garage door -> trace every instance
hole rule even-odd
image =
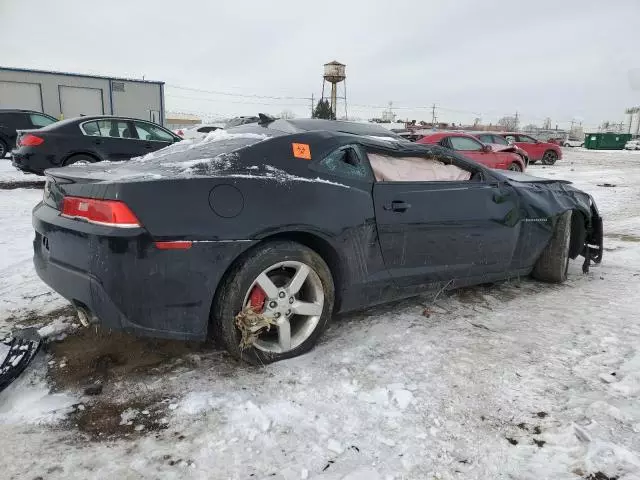
[[[61,112],[65,118],[71,118],[83,115],[90,115],[103,114],[103,98],[101,89],[83,87],[73,87],[60,85],[59,88]]]
[[[0,108],[23,109],[27,109],[42,112],[42,100],[40,84],[32,83],[5,81],[0,81]]]

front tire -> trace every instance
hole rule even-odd
[[[335,291],[333,279],[328,266],[318,254],[304,245],[289,241],[275,241],[258,246],[242,258],[225,277],[216,296],[212,310],[212,333],[233,356],[253,364],[264,364],[298,356],[312,349],[329,322],[333,311]],[[249,308],[276,324],[267,330],[262,330],[250,346],[241,346],[243,335],[236,322],[239,313]]]
[[[548,244],[542,252],[536,263],[532,272],[532,276],[536,279],[544,282],[555,283],[563,283],[567,278],[571,232],[571,223],[572,211],[567,211],[558,218],[555,227],[553,234]]]
[[[518,163],[514,162],[509,165],[508,170],[512,171],[521,172],[524,170],[522,168]]]
[[[558,159],[558,155],[555,151],[551,150],[547,150],[544,154],[542,158],[542,163],[545,165],[554,165]]]

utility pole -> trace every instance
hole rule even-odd
[[[311,99],[311,114],[310,118],[313,118],[314,116],[314,95],[312,92]]]
[[[432,128],[435,129],[436,121],[437,120],[436,113],[436,107],[435,102],[432,106]]]

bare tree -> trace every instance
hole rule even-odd
[[[280,113],[279,117],[286,120],[287,119],[293,119],[295,118],[295,114],[290,110],[289,109],[285,109]]]
[[[511,131],[516,130],[517,126],[517,119],[513,116],[507,116],[503,117],[498,120],[498,124],[506,130]]]
[[[534,124],[529,124],[523,127],[523,131],[532,133],[533,132],[537,132],[538,130],[538,126]]]

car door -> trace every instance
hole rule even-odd
[[[544,151],[543,146],[536,140],[534,138],[527,135],[517,134],[515,140],[515,144],[527,152],[531,160],[537,161],[541,159],[543,155]]]
[[[455,281],[460,284],[481,278],[501,278],[510,266],[517,242],[518,229],[514,222],[517,217],[518,201],[511,186],[470,169],[474,175],[471,180],[457,181],[376,181],[373,190],[373,198],[380,245],[385,263],[390,273],[400,287],[415,285],[438,285]],[[446,163],[451,163],[445,158],[434,157]]]
[[[483,144],[477,140],[473,138],[465,136],[449,136],[446,139],[450,148],[458,152],[464,156],[493,169],[497,160],[495,153],[491,150],[487,150]]]
[[[125,119],[113,118],[84,123],[83,125],[83,131],[88,135],[93,137],[94,148],[98,151],[99,156],[104,160],[117,161],[127,160],[135,156],[143,155],[145,151],[134,138],[134,128],[132,122]],[[96,127],[98,130],[98,135],[93,134]]]
[[[135,129],[134,133],[137,135],[137,141],[147,153],[161,149],[179,140],[179,138],[175,136],[168,131],[152,123],[137,120],[133,122]]]

